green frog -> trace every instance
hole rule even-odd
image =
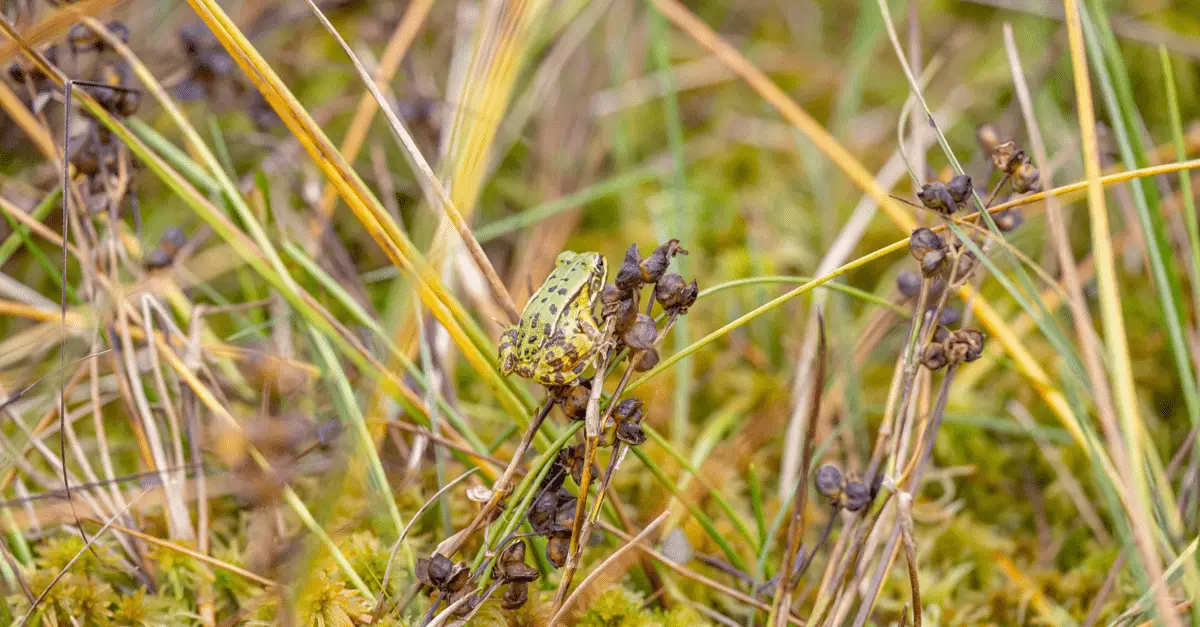
[[[601,292],[607,277],[607,266],[604,257],[594,252],[579,253],[564,251],[558,256],[553,271],[528,301],[517,324],[506,329],[501,336],[498,347],[500,372],[506,376],[514,372],[545,386],[567,386],[576,384],[581,374],[594,359],[603,341],[603,335],[592,313],[593,305]]]

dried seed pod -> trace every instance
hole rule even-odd
[[[928,370],[937,370],[943,367],[948,363],[945,349],[942,343],[938,342],[930,342],[924,349],[922,353],[921,362]]]
[[[695,302],[697,300],[699,291],[697,281],[694,279],[683,291],[680,304],[676,310],[680,313],[685,313]]]
[[[1019,193],[1035,192],[1040,190],[1040,173],[1038,169],[1026,160],[1015,167],[1011,173],[1011,183],[1014,190]]]
[[[469,567],[464,562],[460,562],[454,566],[454,570],[448,581],[445,583],[444,590],[452,594],[462,591],[465,589],[470,579],[471,571]]]
[[[512,610],[519,609],[527,603],[528,599],[528,584],[524,582],[514,581],[509,583],[501,603],[501,607],[506,610]]]
[[[929,252],[946,251],[946,243],[938,234],[927,228],[918,228],[913,231],[909,240],[909,246],[911,255],[920,262]]]
[[[631,348],[637,350],[643,350],[652,348],[657,336],[657,329],[653,318],[645,314],[638,313],[635,321],[622,335],[622,341]]]
[[[590,382],[580,382],[580,384],[568,388],[566,392],[560,399],[560,406],[564,414],[571,420],[584,420],[586,416],[586,412],[587,406],[590,400],[591,390]]]
[[[631,328],[638,316],[638,301],[639,293],[635,290],[629,297],[621,299],[611,308],[605,307],[601,314],[606,318],[611,316],[614,321],[615,330],[618,334],[622,334]]]
[[[418,558],[416,566],[416,574],[421,583],[435,588],[442,589],[450,582],[455,570],[454,565],[449,558],[439,553],[435,553],[429,558]]]
[[[898,274],[896,280],[897,288],[903,297],[910,299],[914,298],[919,295],[922,279],[918,274],[910,271],[903,271]]]
[[[934,251],[925,255],[921,261],[921,271],[926,276],[932,276],[942,271],[942,267],[945,260],[945,253],[941,251]]]
[[[864,509],[870,502],[871,498],[870,489],[863,483],[856,481],[852,481],[845,486],[844,493],[844,505],[847,510],[854,512]]]
[[[960,282],[967,277],[968,277],[978,264],[978,259],[973,252],[965,251],[959,255],[954,273],[956,282]]]
[[[546,534],[550,533],[558,507],[558,497],[555,492],[547,490],[538,495],[531,506],[528,516],[530,524],[534,531],[540,534]]]
[[[534,581],[540,576],[539,571],[525,563],[525,549],[524,542],[519,539],[510,543],[499,557],[493,569],[493,576],[503,581],[527,583]]]
[[[831,464],[824,464],[817,471],[814,480],[814,484],[818,493],[830,499],[837,499],[841,494],[843,490],[844,478],[840,470],[835,466]]]
[[[1008,233],[1016,230],[1023,222],[1023,214],[1019,208],[1014,207],[997,213],[992,216],[998,229],[1002,232]]]
[[[618,403],[614,409],[613,416],[618,421],[624,421],[641,422],[643,415],[643,402],[637,398],[626,398]]]
[[[681,303],[683,292],[687,285],[682,276],[677,273],[669,273],[662,276],[655,285],[654,292],[655,299],[664,310],[670,310],[678,307]]]
[[[627,251],[624,259],[619,269],[615,282],[616,286],[622,290],[628,292],[640,288],[643,282],[641,273],[640,262],[641,261],[636,244],[632,244]]]
[[[557,535],[564,532],[569,536],[574,525],[577,502],[577,498],[571,497],[572,498],[560,500],[554,519]]]
[[[957,209],[957,203],[949,191],[944,183],[937,181],[925,184],[917,194],[918,197],[926,208],[942,215],[949,215],[954,213]]]
[[[970,362],[977,360],[981,357],[985,342],[985,337],[979,330],[971,328],[957,330],[953,333],[949,343],[954,343],[954,351],[956,356],[961,355],[961,361]]]
[[[653,368],[659,363],[660,359],[659,353],[656,349],[652,348],[642,352],[634,364],[634,370],[638,372],[644,372]]]
[[[647,437],[640,425],[634,422],[628,421],[618,422],[615,430],[616,438],[622,442],[630,446],[637,446],[645,442]]]
[[[655,283],[662,277],[668,268],[670,261],[666,252],[661,247],[652,254],[640,262],[639,266],[642,280],[647,283]]]
[[[321,446],[326,447],[330,447],[339,437],[343,429],[342,423],[338,420],[334,419],[323,421],[317,428],[317,438]]]
[[[570,545],[570,541],[569,537],[557,536],[551,536],[547,543],[547,551],[546,556],[548,561],[556,567],[561,568],[566,562]]]
[[[616,305],[621,299],[625,298],[628,293],[620,289],[614,284],[609,283],[605,285],[600,295],[600,302],[605,310]]]
[[[990,154],[991,161],[996,169],[1004,172],[1008,172],[1009,166],[1016,150],[1014,142],[1010,140],[996,145]]]
[[[1000,136],[995,126],[989,122],[979,126],[977,130],[977,140],[981,149],[985,155],[991,155],[1001,143]]]
[[[950,336],[950,332],[946,328],[942,326],[938,326],[934,331],[933,340],[934,342],[941,343],[945,341]]]
[[[144,265],[150,269],[161,268],[171,264],[179,251],[186,243],[186,236],[180,227],[170,227],[164,233],[156,249],[149,252],[143,260]]]
[[[966,203],[972,196],[974,190],[972,180],[970,176],[965,174],[961,174],[954,177],[946,186],[947,190],[956,203],[961,204]]]

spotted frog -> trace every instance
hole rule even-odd
[[[558,257],[553,270],[542,285],[529,299],[517,324],[506,329],[501,336],[498,349],[500,372],[505,375],[515,373],[547,386],[564,386],[576,384],[579,377],[596,355],[604,337],[592,313],[593,305],[601,292],[607,276],[606,260],[599,253],[563,251]]]

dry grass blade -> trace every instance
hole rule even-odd
[[[190,0],[191,5],[301,143],[314,162],[334,185],[360,221],[393,264],[408,271],[416,280],[422,302],[446,329],[473,367],[491,386],[507,410],[521,419],[526,418],[528,408],[509,383],[502,379],[494,367],[490,343],[454,298],[446,291],[439,278],[415,248],[412,243],[337,150],[305,109],[215,0]],[[486,355],[483,346],[488,346]]]
[[[1156,546],[1152,527],[1150,497],[1144,467],[1136,395],[1116,273],[1104,191],[1100,183],[1101,170],[1090,78],[1085,56],[1080,8],[1077,0],[1064,0],[1067,27],[1085,172],[1093,251],[1095,257],[1105,344],[1112,369],[1114,398],[1118,416],[1122,424],[1128,455],[1128,465],[1122,475],[1124,488],[1133,492],[1133,498],[1128,499],[1133,534],[1146,576],[1153,582],[1162,578],[1162,566]],[[1169,627],[1180,625],[1165,587],[1156,587],[1154,595],[1160,618]]]
[[[476,472],[479,468],[474,468],[463,473],[454,479],[448,482],[427,499],[423,505],[414,513],[389,552],[389,556],[380,588],[379,599],[373,614],[377,623],[387,599],[388,584],[397,552],[413,526],[423,513],[436,503],[440,497],[456,485]]]
[[[373,82],[379,89],[383,89],[399,69],[407,51],[415,39],[433,4],[433,0],[413,0],[408,6],[384,48]],[[362,95],[339,151],[350,161],[354,161],[361,150],[374,116],[378,109],[374,95],[370,93]],[[318,220],[313,223],[314,230],[310,232],[315,239],[326,227],[332,215],[337,197],[337,190],[330,185],[326,185],[320,201]]]
[[[392,108],[367,70],[358,59],[349,46],[317,6],[313,0],[307,0],[309,5],[324,27],[337,41],[353,64],[356,70],[388,121],[391,129],[412,161],[417,165],[427,187],[435,192],[435,197],[426,200],[431,204],[441,208],[454,226],[480,272],[486,279],[495,300],[507,313],[511,322],[516,322],[520,315],[505,286],[495,271],[462,215],[421,152],[412,136]]]
[[[772,617],[768,619],[770,624],[780,627],[784,625],[791,606],[794,582],[792,582],[793,563],[799,550],[804,530],[807,500],[809,489],[808,481],[815,445],[818,418],[821,412],[821,399],[823,395],[827,363],[824,315],[818,311],[818,341],[815,372],[813,372],[806,423],[806,428],[799,477],[792,500],[793,508],[789,522],[787,541],[778,576],[780,580],[772,608]]]
[[[93,16],[123,3],[127,0],[85,0],[63,6],[46,18],[21,32],[21,38],[31,45],[37,45],[58,37],[64,33],[83,16]],[[14,40],[0,45],[0,65],[19,55],[23,47]]]
[[[267,587],[277,587],[280,583],[206,554],[143,532],[138,530],[128,528],[115,524],[109,524],[110,528],[116,531],[187,556],[198,561],[243,577]]]
[[[587,587],[589,583],[609,566],[636,545],[640,543],[656,529],[671,514],[669,509],[662,513],[634,537],[613,552],[602,562],[598,565],[585,577],[557,610],[548,623],[546,627],[552,627],[565,617],[565,613],[571,608],[574,602]]]

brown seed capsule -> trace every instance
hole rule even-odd
[[[652,254],[640,262],[639,266],[642,280],[647,283],[653,283],[659,280],[669,267],[669,259],[665,250],[661,253],[657,250]]]
[[[944,183],[935,181],[924,185],[917,195],[926,208],[942,215],[949,215],[954,213],[957,209],[957,203],[949,191]]]
[[[815,487],[819,494],[830,499],[837,499],[843,490],[844,478],[841,472],[836,466],[829,464],[824,464],[817,471],[814,480]]]
[[[694,279],[684,290],[681,296],[680,306],[676,309],[681,313],[685,313],[695,302],[697,300],[699,291],[697,281]]]
[[[910,252],[914,258],[919,261],[923,259],[927,253],[934,251],[944,251],[946,248],[946,243],[937,233],[927,228],[918,228],[913,231],[910,237],[909,244]]]
[[[619,269],[615,282],[616,286],[622,290],[628,292],[640,288],[643,282],[640,265],[640,258],[636,244],[632,244],[627,251],[624,259]]]
[[[999,230],[1006,233],[1015,231],[1023,222],[1023,214],[1020,209],[1014,208],[1002,211],[997,213],[992,216]]]
[[[590,399],[591,391],[590,382],[582,382],[579,384],[568,388],[565,394],[560,398],[560,406],[564,414],[571,420],[585,420],[587,405]]]
[[[1025,161],[1014,168],[1012,172],[1011,183],[1014,190],[1019,193],[1035,192],[1040,190],[1040,173],[1038,169],[1029,162]]]
[[[965,174],[961,174],[954,177],[946,186],[947,190],[956,203],[961,204],[966,203],[971,197],[974,190],[971,177]]]
[[[417,562],[416,571],[418,578],[426,585],[441,589],[449,582],[454,572],[454,566],[450,559],[439,553],[435,553],[429,558],[419,558]]]
[[[627,293],[619,288],[614,284],[605,284],[600,296],[600,302],[605,309],[616,305],[621,299],[625,297]]]
[[[871,497],[869,487],[859,481],[854,481],[847,484],[844,491],[844,504],[846,509],[853,512],[859,511],[866,507],[870,502]]]
[[[444,590],[451,593],[458,592],[464,590],[470,579],[471,571],[464,562],[460,562],[454,566],[454,571],[444,586]]]
[[[682,301],[683,292],[686,287],[686,283],[681,275],[677,273],[669,273],[662,276],[655,285],[654,292],[655,299],[664,310],[671,310],[678,307]]]
[[[558,505],[558,497],[555,492],[544,491],[535,498],[528,514],[530,525],[536,533],[549,534],[553,525]]]
[[[637,446],[645,442],[647,437],[640,425],[630,421],[618,422],[615,430],[617,439],[630,446]]]
[[[916,273],[909,271],[903,271],[898,274],[896,279],[897,287],[902,296],[909,299],[917,297],[919,294],[922,281],[921,277]]]
[[[942,326],[938,326],[935,330],[933,337],[933,341],[940,344],[950,337],[950,332],[946,328]]]
[[[538,570],[525,563],[525,549],[524,542],[519,539],[510,543],[499,557],[493,569],[493,576],[503,581],[528,583],[537,579],[540,574]]]
[[[956,282],[960,282],[967,277],[968,277],[978,264],[978,259],[973,252],[967,251],[959,255],[958,261],[954,273]]]
[[[943,367],[947,364],[947,356],[943,344],[939,342],[932,342],[925,347],[922,354],[921,362],[928,370],[937,370]]]
[[[961,329],[955,332],[951,340],[956,346],[961,348],[962,361],[969,362],[975,361],[981,357],[985,342],[985,336],[977,329],[969,328],[967,329]]]
[[[993,124],[988,123],[978,126],[977,133],[977,139],[981,149],[985,155],[991,155],[1001,143],[1000,137],[996,128]]]
[[[634,365],[634,370],[638,372],[644,372],[653,368],[659,363],[660,359],[659,353],[656,349],[652,348],[642,352]]]
[[[631,348],[639,350],[648,349],[652,347],[657,337],[657,329],[653,318],[645,314],[638,313],[635,321],[622,335],[622,341]]]
[[[924,256],[921,260],[921,270],[923,275],[928,276],[932,276],[942,271],[942,267],[946,256],[944,252],[940,251],[932,251]]]
[[[626,398],[618,403],[613,412],[614,418],[618,421],[627,421],[640,422],[643,416],[643,402],[637,398]]]
[[[556,567],[561,568],[566,562],[570,545],[570,541],[569,537],[553,536],[547,541],[547,560]]]
[[[1016,150],[1014,141],[1007,141],[998,145],[990,152],[990,157],[995,168],[1006,173]]]
[[[573,497],[572,498],[560,500],[555,517],[555,529],[560,533],[564,532],[570,534],[574,524],[577,503],[577,499]]]
[[[528,583],[515,581],[509,584],[501,603],[502,608],[506,610],[512,610],[519,609],[527,603],[528,599]]]

